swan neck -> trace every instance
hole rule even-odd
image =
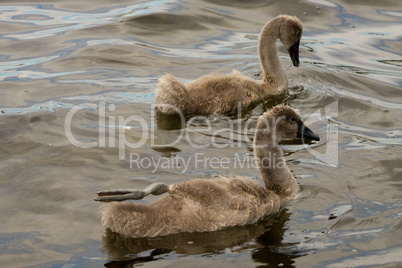
[[[259,123],[254,141],[254,153],[257,160],[260,175],[266,187],[266,189],[274,192],[284,198],[292,198],[299,192],[299,187],[296,181],[287,165],[283,155],[283,153],[279,145],[279,141],[275,133],[274,135],[264,126],[263,128]]]
[[[280,61],[277,50],[276,42],[279,37],[279,32],[281,20],[275,19],[265,25],[260,35],[259,40],[259,54],[261,66],[264,72],[263,81],[268,87],[276,89],[281,90],[287,87],[288,82],[286,73]]]

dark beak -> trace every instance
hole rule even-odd
[[[297,42],[288,49],[288,52],[292,60],[293,65],[296,67],[298,67],[300,65],[299,58],[299,46],[300,42]]]
[[[318,141],[320,140],[319,136],[312,131],[306,126],[304,124],[302,121],[299,121],[299,125],[297,135],[298,138],[314,140],[314,141]]]

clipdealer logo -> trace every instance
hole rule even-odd
[[[79,148],[119,148],[119,160],[126,160],[126,148],[135,149],[143,146],[160,147],[174,146],[181,141],[185,139],[189,145],[196,149],[200,149],[208,147],[214,147],[220,149],[227,147],[241,147],[241,143],[234,143],[232,142],[224,143],[216,141],[224,132],[229,140],[239,140],[243,139],[248,144],[252,143],[249,137],[252,133],[250,126],[255,120],[247,120],[243,126],[236,120],[224,115],[219,115],[219,117],[229,123],[229,127],[213,130],[211,118],[204,116],[195,116],[186,121],[185,116],[175,107],[178,111],[181,125],[180,132],[175,140],[167,144],[155,144],[155,130],[156,124],[155,120],[156,106],[151,104],[151,122],[147,122],[145,119],[138,115],[131,115],[127,117],[120,115],[112,115],[116,108],[114,104],[106,105],[105,101],[97,104],[93,103],[85,103],[74,106],[67,114],[64,125],[66,136],[70,143]],[[304,148],[319,161],[325,165],[334,166],[338,166],[338,127],[334,119],[338,117],[338,102],[336,101],[316,110],[307,117],[304,122],[308,125],[319,123],[325,127],[324,134],[325,138],[318,144],[312,146],[303,144]],[[89,139],[78,139],[74,136],[73,125],[74,120],[80,120],[74,116],[81,110],[97,111],[99,120],[97,140],[88,141]],[[153,159],[141,160],[140,155],[130,153],[130,166],[144,167],[146,162],[151,163],[148,168],[157,166],[162,168],[161,161],[165,161],[165,167],[172,167],[174,164],[168,164],[166,159]],[[191,135],[194,132],[202,132],[207,133],[210,138],[209,142],[204,144],[200,144],[194,141]],[[127,138],[126,134],[131,130],[133,124],[138,131],[135,133],[141,133],[141,137],[136,142],[130,142]],[[196,122],[202,122],[202,127],[194,127]],[[324,132],[321,128],[320,134]],[[204,159],[203,161],[213,163]],[[240,112],[242,107],[238,107]],[[239,114],[238,118],[242,118]],[[142,165],[138,163],[142,161]]]

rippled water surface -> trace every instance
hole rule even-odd
[[[398,0],[364,1],[319,0],[301,1],[208,1],[134,1],[2,1],[0,5],[0,243],[0,266],[5,267],[128,267],[138,265],[153,267],[235,267],[288,266],[303,267],[400,266],[402,261],[401,183],[402,175],[402,56],[402,3]],[[282,211],[257,224],[210,233],[184,234],[152,239],[128,239],[106,232],[100,224],[99,204],[93,201],[96,191],[113,188],[143,188],[153,182],[176,183],[198,177],[212,178],[219,175],[240,175],[258,178],[258,172],[249,160],[252,156],[252,130],[258,117],[267,109],[278,103],[285,103],[299,109],[309,126],[322,137],[321,143],[304,146],[297,141],[283,143],[287,163],[303,189],[300,198],[287,204]],[[183,127],[177,119],[156,114],[152,106],[159,77],[168,72],[186,82],[211,72],[228,73],[235,69],[259,80],[261,70],[256,50],[259,31],[268,20],[283,13],[296,15],[303,21],[304,29],[300,53],[301,67],[292,67],[285,48],[278,44],[280,57],[289,77],[289,91],[238,115],[196,118]],[[228,159],[228,164],[217,165],[213,159]],[[143,203],[153,202],[158,197],[147,197]]]

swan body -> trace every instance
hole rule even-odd
[[[232,226],[241,226],[254,223],[268,215],[277,212],[285,200],[294,198],[299,190],[299,186],[285,162],[282,151],[277,143],[283,139],[290,139],[298,137],[319,140],[319,137],[304,125],[297,110],[284,106],[276,106],[262,115],[258,121],[254,142],[254,151],[259,169],[261,178],[265,185],[254,179],[238,176],[213,179],[195,179],[185,182],[169,185],[159,183],[153,184],[143,190],[116,190],[99,192],[96,201],[111,202],[104,206],[102,219],[103,225],[112,231],[130,237],[148,237],[161,236],[183,232],[200,232],[213,231]],[[168,192],[167,195],[148,205],[131,202],[115,202],[127,200],[138,200],[149,194],[158,195]]]
[[[234,112],[240,103],[242,108],[247,107],[251,104],[262,100],[271,95],[275,95],[284,91],[288,85],[288,81],[286,73],[279,59],[276,47],[276,41],[278,38],[288,50],[294,66],[299,66],[299,45],[303,29],[301,22],[297,17],[286,15],[280,15],[267,23],[263,28],[259,37],[259,44],[258,48],[260,61],[264,74],[262,80],[256,80],[248,77],[237,71],[233,71],[233,73],[228,75],[214,74],[203,76],[189,83],[185,84],[179,81],[172,74],[167,74],[161,78],[156,90],[156,97],[155,101],[158,109],[162,112],[168,114],[223,114]]]

